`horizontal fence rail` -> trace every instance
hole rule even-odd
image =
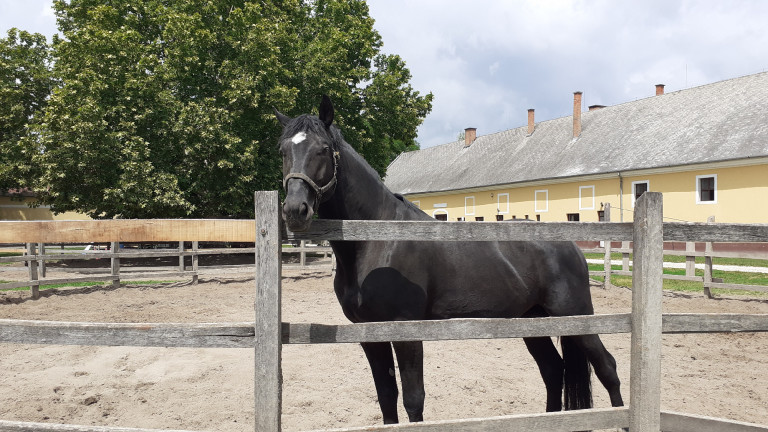
[[[308,231],[291,233],[294,238],[308,240],[341,240],[362,241],[366,240],[473,241],[509,240],[528,241],[573,241],[596,240],[615,241],[632,240],[633,223],[597,222],[499,222],[446,222],[436,223],[432,221],[363,221],[315,220]],[[253,242],[256,236],[254,221],[248,220],[204,219],[196,220],[148,220],[50,221],[0,221],[0,243],[76,243],[85,240],[93,242],[180,241],[208,241]],[[734,242],[768,242],[768,224],[687,223],[669,222],[663,224],[663,241]]]
[[[378,322],[338,325],[283,322],[281,326],[281,340],[283,344],[311,344],[420,341],[436,341],[561,336],[588,334],[610,334],[629,333],[631,329],[630,314],[604,314],[600,315],[541,318],[479,319],[461,319],[417,321]],[[254,324],[249,322],[219,323],[106,323],[0,319],[0,342],[9,343],[100,346],[183,347],[212,348],[251,348],[254,344]],[[663,314],[662,319],[662,332],[666,334],[691,333],[705,333],[768,332],[768,314]]]

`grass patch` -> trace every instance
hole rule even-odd
[[[728,272],[715,270],[713,273],[713,278],[722,278],[725,283],[768,286],[768,274],[761,273]],[[663,282],[663,289],[673,291],[703,293],[703,287],[701,282],[664,279]],[[719,294],[768,298],[768,293],[751,291],[723,289],[711,288],[712,294]],[[611,284],[618,286],[625,286],[631,289],[633,285],[631,276],[627,276],[611,275]],[[664,269],[664,274],[679,275],[685,275],[685,269]],[[604,268],[598,265],[590,265],[590,271],[600,271]],[[602,282],[605,278],[601,276],[591,276],[592,279]],[[703,276],[703,270],[696,270],[696,276]],[[622,266],[612,266],[612,269],[620,270]]]
[[[768,267],[768,260],[758,259],[734,258],[713,258],[713,264],[718,265],[752,266],[757,267]],[[664,262],[675,263],[686,263],[686,256],[668,255],[664,255]],[[596,253],[587,253],[583,255],[588,259],[604,259],[604,254]],[[611,260],[619,260],[623,259],[623,254],[619,253],[611,253]],[[704,257],[695,257],[695,262],[698,264],[703,264],[705,259]],[[629,258],[631,262],[633,259],[633,254],[629,253]]]
[[[78,282],[73,282],[61,284],[52,284],[40,285],[39,289],[44,290],[62,288],[78,288],[96,286],[103,286],[112,283],[108,281],[80,281]],[[143,281],[145,280],[137,281],[132,280],[130,281],[121,281],[121,285],[157,285],[175,283],[179,280],[153,280]],[[31,291],[29,286],[15,288],[1,289],[0,291]],[[8,283],[12,281],[6,281],[0,280],[0,283]]]

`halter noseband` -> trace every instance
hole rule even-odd
[[[287,193],[287,181],[293,178],[302,180],[308,184],[315,193],[316,199],[312,210],[317,214],[317,209],[320,203],[327,201],[335,190],[335,187],[337,183],[337,175],[339,151],[333,152],[334,171],[332,179],[325,185],[321,187],[316,184],[310,177],[303,173],[299,172],[291,172],[284,177],[283,184],[284,189]],[[331,194],[325,194],[331,190]]]

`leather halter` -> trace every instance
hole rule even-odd
[[[308,184],[315,193],[316,199],[312,210],[317,214],[317,209],[320,203],[328,200],[335,190],[335,187],[337,183],[337,173],[338,167],[339,151],[333,152],[334,171],[332,179],[328,183],[321,187],[316,184],[310,177],[303,173],[299,172],[292,172],[286,175],[283,180],[283,187],[287,194],[287,181],[293,178],[302,180]],[[330,190],[331,194],[327,194]]]

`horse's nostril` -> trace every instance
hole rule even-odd
[[[300,210],[299,213],[301,216],[305,216],[308,214],[309,210],[307,203],[302,203],[299,210]]]

